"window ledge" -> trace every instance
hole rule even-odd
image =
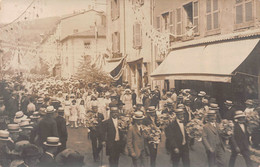
[[[234,30],[237,30],[247,28],[255,26],[254,25],[254,21],[249,21],[251,22],[248,22],[237,24],[234,25]]]
[[[137,50],[142,49],[142,46],[133,46],[133,48]]]
[[[205,32],[205,36],[208,36],[220,34],[221,32],[220,28],[212,30],[209,30]]]

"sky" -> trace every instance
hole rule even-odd
[[[14,20],[15,19],[24,12],[29,5],[34,1],[33,5],[29,11],[33,14],[33,12],[38,13],[40,18],[46,17],[57,16],[73,13],[73,11],[84,10],[88,10],[90,5],[92,5],[96,4],[96,9],[105,11],[106,9],[106,0],[0,0],[0,23],[8,23]],[[35,6],[35,10],[31,9]],[[25,13],[30,16],[30,13]]]

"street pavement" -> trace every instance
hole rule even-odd
[[[68,127],[68,132],[69,136],[67,144],[67,148],[70,148],[76,150],[85,156],[85,166],[88,167],[96,167],[101,166],[101,162],[95,163],[93,160],[92,156],[91,141],[88,137],[88,133],[87,128],[80,127],[77,129]],[[201,142],[196,142],[193,148],[195,148],[194,149],[190,151],[190,157],[191,167],[207,167],[207,159],[204,147]],[[165,138],[163,133],[162,137],[162,141],[159,145],[157,159],[157,167],[171,167],[170,157],[167,153],[165,147]],[[131,158],[125,155],[121,155],[120,158],[119,163],[119,167],[132,167],[132,162]],[[242,156],[238,156],[236,162],[236,167],[245,167],[246,165]],[[105,147],[103,150],[103,166],[108,166],[108,158],[105,153]],[[225,153],[226,166],[228,166],[228,162],[231,153],[227,150]],[[180,167],[182,167],[182,163],[180,161]],[[255,164],[254,164],[255,167],[259,166]]]

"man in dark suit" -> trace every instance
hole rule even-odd
[[[134,120],[134,125],[129,128],[127,136],[127,147],[129,154],[132,158],[133,165],[134,167],[143,166],[147,166],[147,157],[149,154],[149,150],[147,144],[147,142],[144,137],[142,133],[142,122],[145,117],[142,111],[136,111],[134,114],[133,118]]]
[[[228,100],[227,100],[223,103],[225,104],[225,108],[223,114],[222,115],[224,116],[223,119],[232,120],[233,120],[235,113],[236,110],[233,105],[232,101]]]
[[[106,144],[106,153],[109,157],[109,163],[110,167],[118,167],[119,157],[121,152],[122,153],[123,152],[124,140],[123,135],[119,128],[118,127],[118,115],[119,117],[118,108],[116,107],[111,107],[110,112],[110,119],[107,120],[103,122],[102,126],[103,134],[102,132],[102,137],[103,145]]]
[[[102,139],[101,135],[102,129],[101,131],[102,125],[102,120],[104,120],[104,118],[103,114],[99,113],[98,112],[98,105],[96,101],[92,103],[92,109],[93,110],[89,111],[94,113],[98,123],[97,126],[93,127],[89,127],[90,131],[89,133],[92,144],[92,148],[93,158],[95,162],[99,161],[99,154],[102,149]]]
[[[212,167],[216,165],[219,167],[223,167],[224,165],[224,151],[225,151],[224,147],[220,134],[219,135],[218,125],[216,121],[217,117],[216,112],[215,110],[209,110],[208,115],[207,113],[208,121],[203,128],[202,141],[203,143],[207,154],[209,167]]]
[[[66,149],[66,144],[68,136],[66,124],[66,121],[63,116],[64,116],[64,109],[60,107],[58,110],[58,115],[55,120],[56,120],[57,125],[57,129],[61,144],[60,148],[59,146],[58,149],[58,153]]]
[[[168,142],[168,148],[170,152],[173,165],[173,167],[178,167],[180,159],[181,157],[183,164],[184,167],[189,167],[190,165],[189,153],[188,140],[188,136],[185,129],[184,117],[184,113],[183,109],[176,109],[175,114],[176,112],[176,120],[168,126],[165,130],[166,139]]]
[[[43,146],[43,142],[47,140],[47,137],[53,136],[58,137],[57,124],[53,116],[55,110],[53,106],[48,106],[46,110],[46,116],[41,120],[40,121],[38,125],[37,132],[39,139],[39,145],[42,146]]]
[[[45,152],[43,154],[40,159],[40,163],[39,166],[42,167],[55,167],[56,165],[55,158],[55,154],[56,156],[58,146],[62,145],[61,144],[58,137],[48,137],[46,141],[45,143],[44,141],[44,148]]]
[[[156,113],[155,106],[152,106],[148,107],[148,109],[146,113],[147,115],[148,116],[144,118],[143,123],[143,124],[147,126],[153,124],[151,125],[157,126],[157,118]],[[153,143],[149,143],[148,145],[150,156],[150,163],[151,167],[155,167],[156,165],[156,161],[158,146],[158,144]]]
[[[235,165],[235,161],[238,154],[239,153],[241,153],[245,160],[247,167],[252,167],[252,162],[250,158],[249,141],[249,135],[247,131],[247,127],[245,124],[245,114],[241,111],[236,111],[234,118],[234,133],[230,140],[231,148],[232,153],[229,162],[229,167],[234,167]]]

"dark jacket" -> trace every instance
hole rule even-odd
[[[102,123],[102,141],[105,141],[106,143],[106,154],[109,155],[115,151],[123,152],[124,147],[125,143],[124,135],[122,131],[118,130],[119,132],[119,139],[120,137],[119,143],[121,146],[121,150],[113,150],[113,146],[115,141],[116,131],[112,118],[110,118]]]
[[[67,129],[66,125],[66,121],[63,117],[58,115],[55,119],[57,124],[57,129],[59,137],[61,142],[66,142],[68,137]]]
[[[40,144],[42,145],[45,140],[46,142],[47,137],[58,137],[57,125],[56,121],[52,117],[46,116],[46,117],[42,119],[39,123],[38,130],[37,128],[37,133],[38,135]]]
[[[176,120],[168,126],[165,130],[166,140],[167,143],[166,143],[168,151],[172,151],[176,148],[180,148],[182,145],[183,136],[179,125]],[[187,145],[188,140],[188,136],[185,129],[184,128],[185,132],[185,136],[186,144],[184,145]],[[184,125],[185,127],[185,122]]]
[[[90,132],[89,134],[91,139],[96,138],[100,138],[102,137],[101,132],[102,134],[102,122],[104,119],[104,118],[103,114],[99,113],[97,113],[97,117],[98,125],[95,127],[90,127],[89,130],[90,128]],[[88,111],[91,112],[93,111]]]
[[[158,127],[159,126],[157,122],[157,116],[155,116],[154,121],[154,123],[152,120],[150,116],[148,116],[144,118],[143,123],[143,124],[147,126],[153,124],[157,126]]]
[[[249,150],[249,133],[247,131],[247,127],[245,124],[245,134],[242,130],[239,124],[239,123],[236,122],[234,125],[234,135],[231,137],[230,142],[232,151],[233,149],[234,151],[237,146],[240,150],[241,151]]]

